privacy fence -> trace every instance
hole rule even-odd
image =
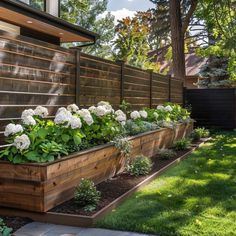
[[[225,89],[189,89],[185,90],[185,99],[186,105],[190,105],[192,110],[192,116],[196,121],[197,126],[204,126],[212,128],[232,129],[236,128],[236,88],[227,88]]]
[[[15,121],[19,120],[21,112],[25,109],[34,108],[38,105],[46,106],[50,110],[50,115],[54,115],[55,111],[61,106],[66,106],[72,103],[76,103],[81,106],[88,106],[93,105],[102,100],[106,100],[117,107],[123,99],[130,103],[134,108],[147,107],[153,107],[164,102],[170,101],[178,103],[182,103],[183,95],[183,86],[182,82],[172,78],[126,65],[122,61],[117,63],[81,53],[79,50],[66,49],[46,43],[25,37],[15,35],[0,31],[0,119],[0,131],[4,130],[5,125],[11,121]],[[1,131],[1,138],[3,134]]]

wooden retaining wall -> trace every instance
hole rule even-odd
[[[232,129],[236,128],[236,89],[232,88],[233,89],[189,89],[185,90],[185,101],[186,105],[190,105],[192,110],[192,118],[196,120],[196,126],[203,126],[211,128],[215,128]]]
[[[19,121],[21,112],[25,109],[34,108],[39,104],[48,108],[51,117],[59,107],[74,103],[86,107],[93,105],[102,100],[108,101],[117,108],[123,99],[132,104],[132,108],[150,107],[154,107],[165,102],[171,101],[182,104],[183,89],[182,82],[169,77],[126,65],[122,62],[114,62],[85,54],[75,49],[71,50],[26,37],[0,31],[0,139],[1,144],[3,140],[3,132],[5,125],[12,121],[16,122]]]
[[[113,144],[106,144],[73,154],[72,155],[50,163],[38,164],[23,164],[15,165],[8,162],[0,161],[0,206],[20,209],[38,212],[45,212],[62,203],[74,197],[75,188],[79,183],[82,178],[93,180],[96,184],[110,178],[123,171],[127,160]],[[161,129],[144,133],[130,138],[132,145],[132,150],[130,158],[134,158],[138,155],[142,154],[149,157],[155,156],[161,148],[169,148],[177,140],[190,135],[194,124],[190,123],[188,124],[179,124],[174,129],[166,128]]]

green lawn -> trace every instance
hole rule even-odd
[[[98,223],[98,227],[139,232],[170,236],[170,235],[193,236],[197,235],[206,236],[219,236],[223,235],[227,236],[236,235],[236,132],[225,132],[214,136],[211,142],[207,143],[201,148],[193,153],[189,158],[167,172],[127,200],[122,206],[115,210]]]

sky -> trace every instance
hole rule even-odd
[[[135,13],[137,11],[145,11],[154,6],[155,5],[148,0],[109,0],[108,7],[108,11],[110,11],[115,17],[116,21],[125,17],[130,16],[132,17]]]

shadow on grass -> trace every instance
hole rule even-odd
[[[236,132],[216,134],[213,139],[202,148],[193,153],[190,158],[180,163],[177,167],[173,168],[129,199],[120,207],[97,224],[101,227],[162,235],[205,235],[209,236],[232,235],[236,235],[236,227],[235,223],[236,219]]]

